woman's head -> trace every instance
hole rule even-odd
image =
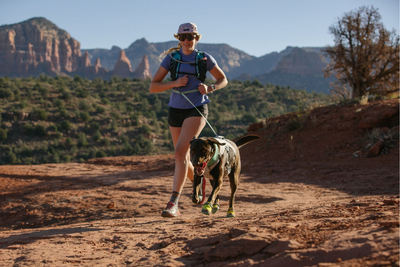
[[[180,25],[178,29],[178,32],[174,34],[174,37],[179,40],[179,43],[177,47],[173,47],[163,52],[160,56],[168,55],[169,54],[173,52],[181,49],[185,51],[193,51],[197,42],[201,39],[201,34],[198,33],[197,26],[193,23],[188,22],[190,23],[185,23]]]
[[[198,32],[197,27],[194,23],[188,22],[190,23],[185,23],[180,25],[178,29],[178,32],[174,34],[174,37],[180,41],[182,42],[186,40],[191,41],[195,40],[198,41],[201,39],[201,35]]]

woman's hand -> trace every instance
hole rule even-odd
[[[176,86],[175,84],[175,87],[179,87],[186,86],[187,82],[188,82],[188,78],[186,74],[185,76],[178,78],[175,82]]]
[[[199,91],[202,95],[212,92],[212,89],[208,89],[211,87],[209,86],[208,86],[202,83],[201,82],[198,86],[198,89]]]

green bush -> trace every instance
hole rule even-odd
[[[98,151],[97,151],[95,155],[96,155],[97,158],[106,157],[107,157],[107,155],[104,151],[100,150]]]
[[[60,127],[60,129],[65,130],[70,130],[72,128],[72,124],[67,120],[63,120],[65,121],[61,122]]]
[[[7,140],[7,130],[0,128],[0,143],[5,142],[3,141]]]
[[[39,120],[47,120],[48,116],[46,111],[41,109],[35,109],[34,112],[38,117]]]
[[[80,119],[85,122],[89,122],[91,119],[91,117],[88,112],[80,112],[79,115]]]
[[[85,134],[84,133],[80,133],[82,134],[79,134],[78,139],[78,146],[80,147],[84,147],[88,146],[89,143],[88,142]]]
[[[7,152],[4,158],[4,161],[8,164],[13,164],[17,163],[18,158],[17,157],[13,152]]]
[[[100,140],[102,136],[99,130],[96,130],[95,134],[93,136],[93,140],[96,141]]]
[[[36,124],[34,131],[35,135],[36,135],[41,137],[46,135],[47,131],[46,132],[46,127],[43,125],[38,124],[37,126]]]
[[[11,98],[13,96],[13,92],[10,89],[0,88],[0,98]]]
[[[96,109],[96,113],[97,113],[101,114],[105,112],[105,108],[101,106],[97,106]]]

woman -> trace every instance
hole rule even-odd
[[[185,23],[180,25],[178,31],[174,36],[180,41],[178,47],[172,48],[161,55],[166,55],[159,68],[154,76],[149,89],[151,93],[156,93],[172,89],[169,105],[170,108],[168,118],[170,132],[173,140],[175,151],[175,170],[173,184],[173,190],[171,198],[162,214],[163,217],[175,217],[180,215],[178,207],[178,200],[183,188],[186,176],[193,182],[193,167],[190,161],[189,148],[189,141],[200,134],[206,123],[200,112],[207,118],[208,114],[208,110],[207,103],[210,102],[206,95],[214,91],[222,88],[226,86],[228,82],[224,73],[218,66],[214,58],[208,54],[203,52],[204,58],[196,60],[199,54],[195,46],[202,36],[198,33],[197,26],[193,23]],[[206,66],[208,70],[216,80],[213,85],[207,85],[199,79],[199,71],[197,67],[201,65]],[[162,83],[168,72],[175,73],[170,82]],[[202,192],[203,198],[205,198],[205,180],[203,181]],[[170,71],[171,65],[176,67]],[[183,96],[182,92],[189,92]],[[185,98],[186,96],[190,102]]]

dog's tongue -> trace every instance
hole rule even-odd
[[[207,165],[207,163],[205,161],[202,165],[201,169],[204,169]]]

